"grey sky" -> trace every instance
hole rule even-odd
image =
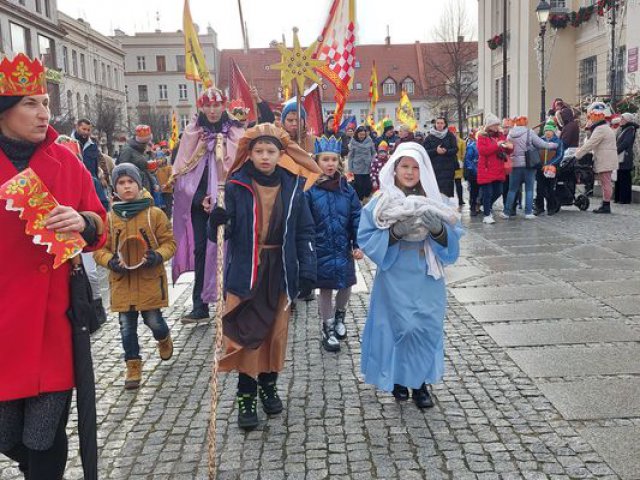
[[[182,28],[183,0],[109,0],[103,3],[96,0],[58,0],[58,8],[72,17],[80,17],[90,22],[93,27],[102,33],[111,34],[114,28],[119,28],[130,34],[139,31],[151,31],[157,28],[167,31],[174,31]],[[444,9],[444,4],[457,0],[357,0],[357,10],[359,29],[359,43],[382,43],[386,34],[386,24],[390,26],[392,43],[410,43],[417,40],[430,41],[430,33]],[[319,36],[332,0],[242,0],[245,19],[248,26],[251,47],[266,47],[273,38],[280,40],[284,32],[290,45],[292,26],[298,26],[302,43],[307,43]],[[209,24],[217,31],[220,48],[242,48],[242,38],[236,0],[190,0],[192,16],[202,29]],[[477,0],[462,0],[468,10],[470,19],[475,29],[477,14]],[[156,12],[159,12],[160,22],[156,21]]]

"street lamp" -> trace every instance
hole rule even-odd
[[[536,13],[540,27],[541,53],[541,110],[540,121],[544,123],[546,116],[546,100],[545,57],[545,38],[547,23],[549,19],[551,8],[550,4],[545,0],[540,0],[540,1],[536,9]]]

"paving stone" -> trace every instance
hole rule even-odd
[[[621,270],[630,270],[636,272],[640,272],[640,259],[634,259],[626,258],[624,259],[586,259],[582,262],[595,269],[610,270],[618,271]]]
[[[516,256],[486,257],[478,260],[492,271],[512,271],[529,270],[562,269],[568,269],[577,268],[580,266],[577,262],[566,257],[555,254],[533,254],[525,256]]]
[[[504,305],[472,305],[467,307],[468,311],[480,322],[496,322],[500,321],[548,319],[561,318],[573,318],[598,317],[606,314],[602,307],[589,301],[583,300],[567,300],[565,301],[552,303],[543,301],[530,301]]]
[[[640,296],[628,296],[623,298],[607,298],[603,299],[604,302],[612,307],[621,313],[625,315],[640,315]]]
[[[452,266],[445,269],[445,276],[447,283],[453,283],[458,282],[472,278],[484,274],[485,272],[477,267],[472,266],[468,267],[462,266],[458,267],[456,266]]]
[[[585,268],[583,269],[559,270],[552,269],[545,271],[545,275],[556,279],[560,279],[572,283],[594,281],[605,281],[612,280],[617,281],[625,279],[631,279],[640,280],[640,273],[633,270],[621,270],[617,271],[613,270],[602,270],[590,268]]]
[[[484,329],[499,345],[508,347],[521,346],[534,346],[585,343],[640,341],[640,329],[630,327],[619,320],[597,320],[593,321],[558,321],[530,324],[484,325]]]
[[[581,431],[584,437],[593,445],[595,449],[616,473],[624,480],[637,480],[640,476],[640,427],[636,426],[634,427],[589,427]]]
[[[634,240],[636,241],[624,241],[608,242],[604,244],[606,247],[618,252],[626,256],[631,256],[640,259],[640,241]]]
[[[553,347],[521,349],[509,349],[508,354],[526,374],[532,377],[568,377],[613,374],[640,374],[640,344],[631,346],[598,346],[577,348],[573,347]]]
[[[629,279],[622,281],[618,280],[614,281],[600,282],[590,282],[576,283],[575,286],[579,289],[588,294],[598,298],[602,298],[626,295],[640,295],[640,280]]]
[[[538,286],[534,288],[512,285],[497,287],[469,288],[470,287],[461,288],[452,288],[451,291],[461,303],[471,303],[491,301],[507,301],[532,300],[570,298],[580,296],[580,292],[565,285],[549,285]]]
[[[512,272],[506,272],[504,273],[494,273],[485,275],[481,278],[467,281],[459,282],[458,285],[468,287],[484,287],[488,286],[501,287],[507,285],[545,285],[549,281],[546,277],[539,273],[533,272],[520,273]]]
[[[580,381],[538,384],[539,388],[566,420],[587,420],[636,417],[640,408],[640,378],[636,377],[621,379],[605,379],[595,378]]]
[[[571,248],[565,251],[565,254],[573,258],[581,260],[584,259],[601,259],[620,258],[621,254],[611,250],[611,249],[600,246],[588,245],[582,245],[577,247]]]

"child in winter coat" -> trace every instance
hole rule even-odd
[[[558,148],[554,150],[541,149],[539,153],[542,163],[542,167],[536,171],[536,185],[535,214],[538,215],[545,211],[545,199],[546,203],[547,215],[551,216],[558,212],[560,206],[557,201],[555,193],[556,178],[557,168],[563,157],[564,153],[564,148],[562,140],[556,134],[557,128],[555,122],[549,120],[545,125],[543,130],[544,134],[543,139],[548,142],[557,144]]]
[[[355,266],[354,259],[360,260],[364,255],[358,247],[357,238],[361,206],[355,191],[340,174],[338,169],[341,141],[332,136],[328,138],[324,136],[316,140],[315,147],[316,161],[323,173],[316,183],[306,194],[316,228],[317,281],[316,286],[320,288],[319,311],[322,323],[321,330],[321,342],[326,351],[335,352],[340,350],[340,341],[346,338],[347,333],[344,321],[352,287],[356,282]],[[333,290],[337,290],[334,309]]]
[[[297,174],[303,174],[310,178],[320,171],[310,155],[294,142],[284,130],[267,123],[248,129],[239,142],[235,160],[225,187],[225,208],[215,207],[209,218],[209,239],[216,242],[216,228],[225,224],[228,249],[225,281],[226,303],[223,324],[225,354],[220,361],[220,371],[238,371],[238,427],[248,430],[258,426],[257,399],[259,395],[265,413],[272,415],[280,413],[284,407],[277,390],[278,373],[283,369],[287,347],[290,306],[301,290],[311,290],[316,280],[315,227],[303,189],[306,180]]]
[[[468,182],[469,188],[469,192],[470,216],[478,216],[478,204],[479,186],[477,180],[478,159],[479,155],[476,140],[476,132],[472,132],[469,137],[466,146],[463,171],[465,180]]]
[[[386,163],[389,157],[389,146],[386,141],[382,141],[378,146],[378,151],[377,155],[375,159],[371,165],[371,177],[373,192],[379,191],[379,174],[382,168]]]
[[[124,163],[115,167],[112,173],[112,183],[119,201],[114,203],[107,219],[107,240],[105,246],[94,254],[95,262],[110,270],[111,311],[119,312],[120,328],[126,363],[125,389],[137,389],[141,383],[142,366],[137,330],[139,314],[152,331],[162,360],[169,360],[173,353],[173,344],[168,326],[160,309],[168,306],[167,276],[163,263],[173,257],[176,247],[170,223],[162,210],[153,206],[149,195],[142,195],[142,176],[134,164]]]

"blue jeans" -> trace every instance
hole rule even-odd
[[[480,186],[480,193],[482,197],[483,209],[484,216],[489,216],[491,213],[493,204],[502,194],[502,181],[495,181],[488,184],[484,184]]]
[[[141,314],[144,322],[151,330],[155,340],[159,341],[168,337],[169,333],[169,328],[159,309],[155,309],[141,312],[136,311],[122,312],[119,315],[119,321],[123,347],[125,354],[125,360],[140,359],[137,328],[138,324],[138,315]]]
[[[514,167],[510,175],[509,182],[509,190],[505,207],[505,212],[509,212],[513,211],[515,198],[521,184],[524,182],[525,186],[525,214],[528,215],[533,213],[533,200],[536,169],[532,168],[518,167]]]

